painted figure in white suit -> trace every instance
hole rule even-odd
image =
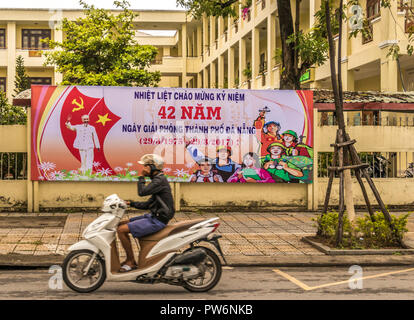
[[[84,175],[89,169],[90,174],[92,171],[94,156],[94,148],[96,147],[99,152],[100,146],[98,137],[95,128],[89,124],[89,115],[85,115],[81,116],[83,124],[77,125],[71,125],[68,119],[66,123],[66,127],[71,130],[76,132],[76,137],[74,142],[73,147],[79,150],[81,161],[81,171]]]

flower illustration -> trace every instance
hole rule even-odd
[[[171,172],[171,168],[167,167],[166,166],[163,170],[163,172],[167,173]]]
[[[100,162],[96,161],[94,162],[93,163],[93,167],[95,167],[95,168],[100,166],[101,165]]]
[[[38,168],[44,171],[48,171],[56,168],[56,164],[55,164],[51,162],[43,162],[38,165]]]
[[[46,179],[42,176],[39,176],[38,179],[40,180],[44,180]]]
[[[64,176],[64,175],[65,174],[60,171],[55,171],[51,173],[50,174],[50,180],[63,180]]]
[[[120,167],[116,167],[114,168],[115,172],[120,172],[124,170],[124,168]]]
[[[132,175],[136,175],[137,173],[137,171],[130,171],[131,176]]]
[[[188,174],[188,171],[186,171],[183,169],[176,169],[175,172],[174,172],[177,177],[182,177],[186,174]]]
[[[97,172],[102,175],[105,176],[107,176],[111,174],[113,172],[108,168],[104,169],[103,167],[101,170],[100,168]]]
[[[134,164],[130,163],[126,163],[127,168],[128,167],[130,167]]]
[[[72,170],[68,172],[72,175],[76,175],[79,174],[78,170]]]

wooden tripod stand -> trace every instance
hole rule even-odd
[[[354,145],[356,140],[351,140],[348,134],[342,129],[338,129],[337,132],[335,144],[330,144],[334,149],[332,163],[332,167],[328,167],[329,173],[329,178],[322,215],[327,213],[334,175],[335,172],[339,172],[340,183],[339,184],[339,205],[338,226],[336,234],[336,246],[342,244],[343,230],[344,198],[344,170],[348,169],[353,170],[360,186],[369,213],[372,221],[374,221],[374,213],[364,185],[361,176],[365,178],[373,193],[397,241],[402,247],[406,248],[392,221],[392,219],[388,211],[383,202],[379,193],[366,169],[370,165],[361,162]],[[318,230],[318,234],[320,234],[320,230]]]

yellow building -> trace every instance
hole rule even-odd
[[[62,80],[62,75],[56,72],[53,67],[44,67],[45,58],[42,52],[48,50],[47,45],[39,41],[44,38],[49,38],[57,41],[62,40],[64,36],[62,31],[57,29],[58,21],[64,18],[74,20],[83,14],[83,10],[60,10],[34,9],[0,9],[0,89],[6,90],[7,95],[10,100],[14,90],[16,56],[22,55],[27,72],[33,83],[38,84],[57,84]],[[191,65],[186,69],[187,60],[183,58],[181,40],[183,33],[185,39],[186,21],[187,17],[185,11],[141,11],[136,21],[137,29],[136,36],[141,44],[152,44],[160,50],[154,62],[153,69],[161,70],[163,77],[159,86],[178,86],[182,85],[179,79],[183,76],[183,70],[188,69],[189,72],[193,72],[194,66]],[[171,30],[176,30],[175,36],[149,36],[144,32],[139,32],[138,29]]]
[[[252,5],[248,14],[243,17],[241,5],[237,5],[239,13],[237,18],[205,17],[197,21],[184,11],[142,10],[136,20],[137,39],[140,44],[150,44],[156,46],[159,52],[150,69],[161,71],[162,77],[159,87],[178,87],[260,89],[268,89],[279,88],[280,66],[275,59],[275,50],[281,46],[276,0],[255,0]],[[355,91],[369,90],[394,92],[414,90],[414,57],[409,57],[406,52],[407,36],[406,29],[413,24],[413,18],[399,9],[397,0],[391,1],[392,5],[390,9],[379,9],[380,0],[362,1],[363,10],[369,20],[373,36],[366,39],[362,35],[348,40],[347,36],[351,30],[348,23],[344,23],[342,53],[342,70],[344,90]],[[23,56],[28,73],[34,84],[58,84],[61,80],[61,75],[54,71],[54,67],[43,67],[44,59],[41,50],[48,50],[45,44],[41,44],[40,39],[48,37],[57,40],[63,39],[62,31],[56,30],[57,21],[63,18],[74,19],[82,15],[82,10],[12,9],[0,9],[0,88],[6,89],[9,99],[14,89],[15,60],[18,55]],[[330,88],[330,66],[326,62],[323,66],[312,68],[303,84],[303,88]],[[314,23],[314,15],[320,6],[321,0],[302,0],[301,5],[301,28],[308,31]],[[387,55],[390,46],[397,42],[401,48],[401,55],[399,63]],[[151,30],[170,30],[173,34],[157,36],[151,35]],[[250,70],[251,75],[248,79],[246,70]]]
[[[274,59],[276,49],[281,46],[276,0],[254,0],[249,13],[243,18],[240,6],[238,18],[205,18],[196,21],[184,11],[141,11],[136,23],[137,37],[140,44],[151,44],[158,48],[158,54],[150,69],[162,72],[161,87],[231,88],[273,89],[279,88],[280,66]],[[357,38],[347,39],[350,29],[349,25],[344,23],[342,59],[343,90],[396,92],[414,90],[414,58],[406,55],[407,34],[405,29],[412,25],[412,18],[399,10],[396,1],[392,0],[391,9],[379,9],[379,0],[363,0],[362,5],[369,18],[372,37],[365,39],[360,34]],[[212,186],[204,184],[174,183],[173,188],[177,208],[190,208],[242,206],[253,208],[278,209],[288,207],[315,209],[322,205],[327,183],[326,172],[336,128],[331,109],[319,107],[315,103],[315,153],[319,160],[315,164],[314,183],[310,185],[299,184],[250,186],[221,184]],[[408,206],[413,204],[414,180],[401,178],[414,160],[414,100],[412,96],[406,102],[411,108],[382,108],[380,112],[373,107],[366,111],[365,101],[359,102],[362,109],[346,108],[346,119],[350,136],[357,140],[356,149],[364,155],[363,160],[375,167],[375,155],[382,155],[389,161],[384,172],[381,168],[372,176],[386,204]],[[44,59],[40,39],[46,37],[58,40],[65,36],[56,29],[55,21],[65,17],[74,19],[82,14],[82,10],[53,11],[38,9],[0,9],[0,87],[4,88],[10,100],[14,90],[15,60],[18,55],[22,55],[29,75],[34,83],[58,84],[62,77],[51,67],[43,67]],[[134,198],[136,190],[127,183],[105,183],[89,182],[72,184],[48,182],[26,181],[27,174],[9,179],[3,175],[0,181],[0,208],[27,204],[29,210],[42,208],[99,206],[109,190],[127,198]],[[26,156],[29,138],[26,126],[0,126],[0,156],[13,160],[10,165],[24,164],[31,159]],[[330,89],[330,69],[327,63],[321,67],[311,68],[308,78],[303,81],[303,88]],[[320,5],[320,0],[301,0],[301,28],[307,30],[314,24],[314,13]],[[389,48],[396,41],[401,46],[401,56],[398,62],[387,56]],[[357,204],[362,205],[364,201],[355,180],[354,197]],[[170,30],[170,35],[155,36],[153,31]],[[333,197],[334,204],[338,198],[335,186]],[[386,102],[390,97],[384,96],[380,102]],[[247,75],[246,69],[251,71],[250,80]]]

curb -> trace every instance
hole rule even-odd
[[[414,256],[370,255],[344,256],[331,256],[327,255],[319,256],[292,255],[284,256],[241,256],[225,256],[229,266],[236,267],[311,267],[338,266],[347,266],[351,265],[370,266],[395,266],[414,265]],[[9,254],[7,255],[0,255],[0,267],[49,267],[52,265],[61,265],[64,259],[65,255],[51,255],[37,256],[21,254]]]
[[[341,250],[337,249],[333,249],[321,243],[312,240],[307,237],[302,237],[302,241],[309,244],[318,250],[328,255],[333,256],[346,256],[350,255],[354,256],[365,255],[414,255],[414,249],[402,249],[404,248],[398,249],[360,249],[362,250],[357,249],[353,250],[349,249],[345,249]]]
[[[348,266],[352,265],[369,266],[387,266],[410,265],[414,265],[414,256],[396,256],[370,255],[348,256],[315,256],[293,255],[288,256],[273,256],[269,257],[257,256],[240,256],[226,257],[229,266],[233,266],[246,267],[250,266],[277,267],[314,267],[337,266]]]
[[[62,265],[65,255],[40,255],[38,256],[22,254],[11,254],[3,255],[5,254],[0,255],[0,266],[3,267],[49,267],[52,265]]]

